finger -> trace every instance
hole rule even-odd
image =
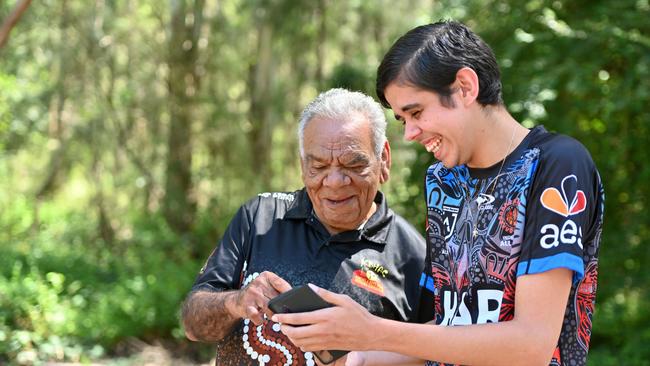
[[[244,293],[241,297],[241,302],[247,306],[252,306],[256,308],[260,308],[262,304],[266,303],[268,300],[259,285],[255,285],[254,286],[252,282],[248,287],[244,289]]]
[[[263,278],[260,274],[254,281],[253,280],[245,290],[246,291],[245,298],[248,303],[252,303],[259,308],[265,307],[269,300],[274,297],[278,295],[277,291],[269,284],[267,279]]]
[[[291,289],[291,285],[286,281],[274,273],[273,272],[265,271],[260,274],[256,280],[258,280],[257,286],[259,286],[260,290],[264,296],[268,299],[274,298],[276,296]]]
[[[309,331],[310,326],[294,326],[281,323],[280,326],[280,331],[292,340],[296,345],[301,347],[305,345],[310,335],[310,329]]]
[[[346,366],[348,363],[348,356],[347,354],[337,360],[335,364],[337,366]]]
[[[280,277],[272,273],[270,274],[273,276],[270,276],[269,281],[270,285],[279,293],[283,293],[291,289],[292,287],[287,281]]]
[[[322,363],[318,357],[314,357],[316,365],[321,366],[344,366],[346,365],[347,355],[344,356],[338,359],[333,363],[327,364]]]
[[[298,347],[304,352],[321,350],[323,348],[318,348],[317,340],[313,337],[308,334],[306,336],[304,333],[306,327],[296,327],[282,324],[280,330],[284,335],[288,337],[291,342]]]
[[[345,362],[342,364],[345,366],[359,366],[364,365],[365,361],[365,356],[363,352],[357,351],[350,351],[344,358]]]
[[[267,306],[263,308],[262,311],[266,316],[267,319],[272,319],[273,313]]]
[[[307,325],[317,323],[324,320],[328,319],[328,314],[332,312],[332,308],[326,308],[309,312],[297,313],[280,313],[274,314],[271,318],[274,322],[285,323],[291,325]]]
[[[259,307],[260,312],[265,314],[268,319],[271,319],[274,313],[268,307],[269,300],[267,299],[265,299]]]
[[[342,305],[346,303],[349,298],[348,296],[335,293],[319,287],[313,284],[309,283],[308,285],[320,296],[326,301],[334,305]]]
[[[247,318],[251,320],[255,325],[261,325],[264,321],[262,313],[261,313],[257,307],[252,306],[248,306],[246,309]]]

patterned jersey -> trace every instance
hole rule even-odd
[[[598,251],[602,228],[604,194],[598,172],[587,150],[577,141],[569,137],[552,134],[540,126],[531,130],[524,140],[507,158],[501,171],[500,164],[484,169],[469,168],[463,165],[448,169],[438,162],[427,170],[426,181],[428,263],[420,283],[426,288],[437,325],[460,325],[507,321],[514,317],[516,284],[518,276],[543,272],[557,268],[567,268],[573,271],[573,283],[559,340],[549,365],[585,365],[588,348],[595,302]]]

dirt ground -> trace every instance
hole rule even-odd
[[[108,358],[104,358],[90,363],[50,362],[43,365],[50,366],[209,366],[214,365],[214,359],[204,363],[195,362],[186,357],[178,356],[179,350],[170,351],[168,347],[158,344],[151,345],[141,341],[131,339],[128,343],[123,351],[129,356],[119,356]]]

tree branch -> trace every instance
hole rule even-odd
[[[17,3],[9,17],[4,21],[0,30],[0,49],[2,49],[8,40],[10,33],[13,28],[17,23],[22,15],[26,10],[30,4],[32,0],[22,0]]]

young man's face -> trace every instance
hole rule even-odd
[[[454,103],[455,107],[446,107],[441,104],[439,95],[433,92],[420,89],[412,86],[392,83],[385,90],[385,96],[397,119],[404,124],[404,139],[420,143],[446,167],[450,168],[468,162],[473,148],[472,143],[473,132],[470,127],[469,120],[469,114],[457,97],[458,92],[454,92],[450,97]]]
[[[351,115],[347,121],[335,121],[324,119],[314,119],[307,124],[303,135],[304,156],[302,160],[302,177],[316,214],[328,230],[332,234],[357,228],[375,212],[374,199],[380,184],[384,182],[387,176],[386,165],[382,165],[382,160],[389,159],[389,151],[386,144],[381,158],[375,157],[369,122],[359,114]]]

